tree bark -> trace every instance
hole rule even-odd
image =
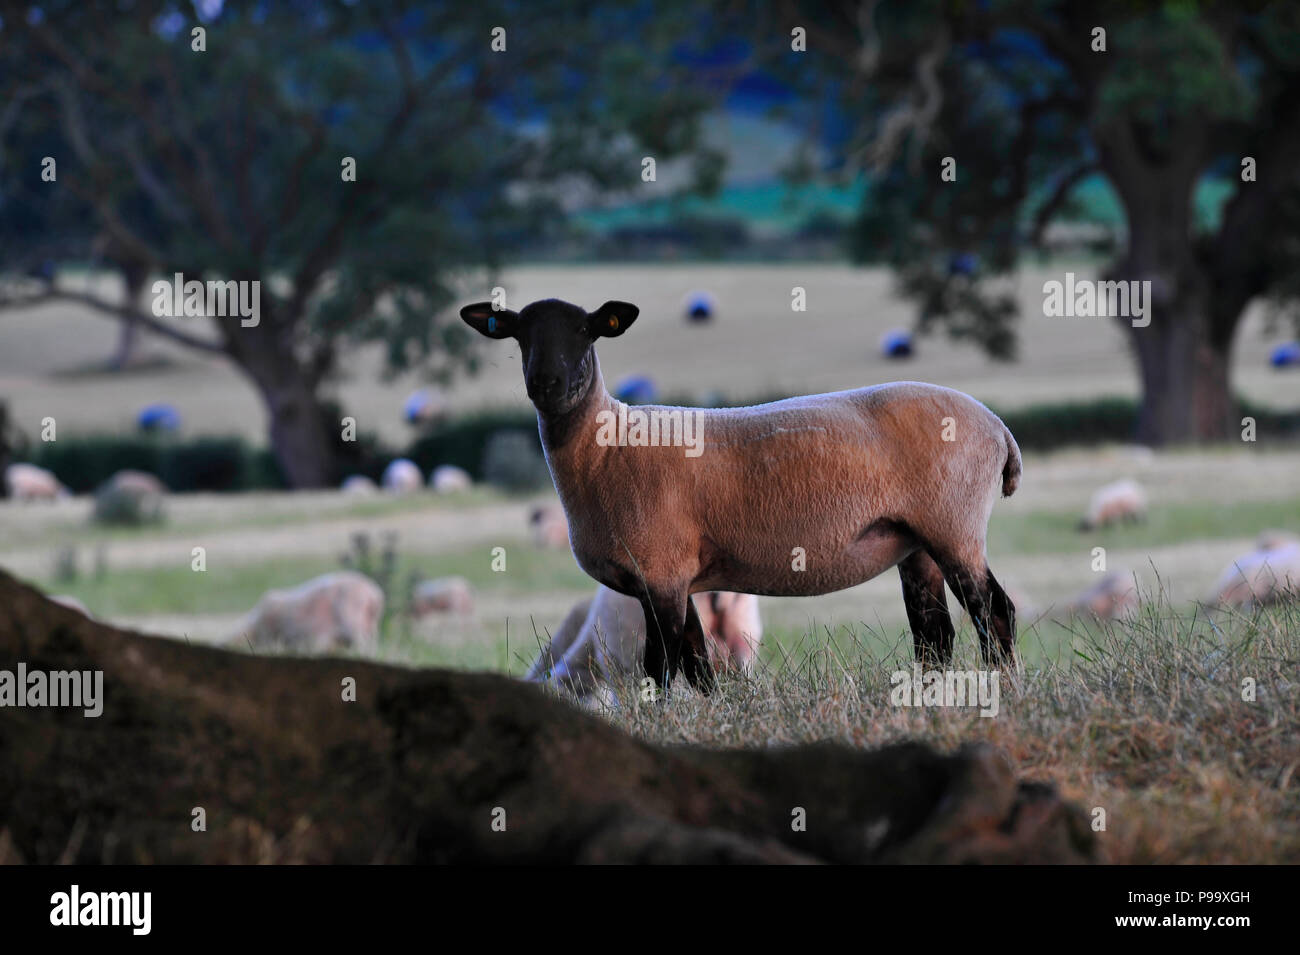
[[[1231,344],[1216,348],[1206,301],[1190,303],[1176,312],[1168,307],[1155,309],[1149,327],[1132,329],[1131,336],[1141,381],[1142,396],[1135,439],[1152,446],[1225,440],[1231,433],[1235,406],[1230,389]]]
[[[338,456],[341,423],[331,419],[328,406],[320,394],[320,382],[293,348],[292,335],[283,331],[284,326],[292,328],[292,323],[277,323],[274,316],[263,313],[260,326],[245,328],[230,319],[219,319],[220,326],[229,356],[259,389],[268,413],[269,441],[276,460],[287,483],[296,489],[334,486],[339,481]]]

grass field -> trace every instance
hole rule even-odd
[[[1121,861],[1300,861],[1300,617],[1285,609],[1248,619],[1206,615],[1197,605],[1221,570],[1268,527],[1300,532],[1300,447],[1246,446],[1153,454],[1121,447],[1027,456],[1020,491],[994,508],[988,552],[995,573],[1045,613],[1092,583],[1093,547],[1105,547],[1108,567],[1134,572],[1150,604],[1141,620],[1111,627],[1021,617],[1025,680],[1006,690],[1002,716],[986,720],[964,712],[901,710],[888,704],[888,673],[912,655],[896,572],[825,598],[761,599],[766,631],[757,677],[706,700],[686,691],[657,706],[627,705],[609,716],[650,739],[746,745],[834,737],[865,746],[912,733],[949,745],[974,738],[997,741],[1038,777],[1054,779],[1086,807],[1104,806],[1113,822],[1107,852]],[[535,501],[478,489],[460,495],[357,499],[330,492],[173,496],[165,523],[130,531],[92,527],[87,497],[46,504],[0,504],[0,565],[50,591],[78,596],[99,619],[192,640],[239,642],[241,620],[263,591],[337,568],[359,533],[375,552],[391,545],[397,562],[380,657],[397,663],[523,671],[541,639],[592,586],[568,552],[536,550],[527,538],[526,514]],[[815,391],[911,376],[955,387],[1002,406],[1137,392],[1120,332],[1108,324],[1048,320],[1030,310],[1047,272],[1024,275],[1023,361],[1000,366],[945,341],[922,341],[920,359],[901,369],[874,356],[881,332],[909,322],[907,306],[891,298],[886,275],[833,266],[522,269],[504,278],[515,302],[555,294],[592,305],[611,297],[640,302],[644,315],[636,330],[600,350],[608,382],[632,372],[651,374],[668,393]],[[56,416],[61,434],[125,429],[139,406],[158,399],[176,403],[191,430],[262,437],[262,415],[252,391],[226,367],[151,345],[168,361],[147,372],[115,377],[85,371],[112,348],[113,329],[97,317],[47,309],[0,316],[0,395],[29,434],[42,416]],[[376,382],[373,352],[356,354],[342,395],[367,426],[395,441],[409,437],[398,411],[414,380]],[[1240,337],[1235,372],[1240,392],[1263,405],[1300,407],[1300,375],[1279,375],[1264,367],[1270,337],[1254,314]],[[1123,476],[1138,479],[1151,493],[1151,514],[1144,524],[1085,534],[1074,529],[1093,489]],[[400,610],[408,578],[465,575],[477,590],[477,608],[469,618],[410,621]],[[516,353],[503,343],[482,375],[450,392],[458,409],[524,402]],[[676,314],[682,294],[708,287],[722,302],[718,323],[689,329]],[[809,313],[789,312],[792,285],[808,288]],[[974,639],[967,625],[959,635],[960,652],[973,663]],[[1257,703],[1239,700],[1245,676],[1261,687]],[[207,572],[190,570],[195,546],[206,548]],[[492,571],[491,551],[506,547],[507,571]]]

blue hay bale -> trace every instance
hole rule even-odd
[[[1300,342],[1288,342],[1277,346],[1272,352],[1270,358],[1271,365],[1276,368],[1300,366]]]
[[[713,319],[715,315],[715,303],[711,295],[705,292],[694,292],[687,296],[684,309],[685,317],[691,322],[707,322]]]
[[[156,431],[173,432],[179,430],[182,422],[179,413],[173,406],[165,404],[153,404],[146,407],[139,412],[137,420],[138,426],[141,430],[152,432]]]
[[[619,400],[631,404],[640,404],[652,402],[656,399],[658,392],[656,387],[650,378],[643,376],[629,376],[622,379],[615,387],[614,396]]]
[[[912,334],[906,330],[894,330],[889,332],[882,338],[880,346],[882,357],[889,359],[904,359],[912,357],[914,353],[914,346]]]
[[[978,267],[978,257],[972,253],[960,253],[950,256],[949,263],[949,271],[950,275],[974,276]]]
[[[421,389],[412,393],[407,399],[404,405],[403,412],[405,420],[409,423],[414,423],[420,420],[425,413],[430,404],[431,398],[427,390]]]

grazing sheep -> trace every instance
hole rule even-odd
[[[559,505],[551,504],[533,508],[529,517],[529,524],[535,546],[544,549],[566,549],[570,547],[569,526],[563,510]]]
[[[164,515],[164,498],[168,490],[161,480],[149,473],[135,470],[123,470],[117,472],[98,488],[95,495],[94,519],[100,523],[130,525],[161,521]]]
[[[69,496],[69,492],[58,480],[52,472],[34,465],[23,463],[15,463],[8,466],[5,471],[5,480],[8,496],[16,501],[52,500]]]
[[[343,481],[340,487],[340,491],[345,494],[361,496],[371,495],[378,491],[378,487],[372,479],[363,475],[351,475]]]
[[[440,465],[433,470],[430,476],[429,485],[436,493],[452,493],[470,489],[473,484],[470,474],[463,469],[452,465]]]
[[[301,653],[317,653],[340,649],[350,649],[371,654],[377,647],[379,624],[384,610],[384,596],[380,587],[365,575],[352,571],[337,571],[314,578],[294,588],[267,591],[257,603],[240,633],[231,643],[236,646],[249,645],[255,648],[276,648]]]
[[[416,585],[412,593],[411,611],[414,616],[422,616],[433,613],[451,613],[465,615],[471,614],[474,609],[474,595],[472,587],[465,578],[457,576],[422,581]]]
[[[536,682],[551,681],[581,697],[592,693],[600,683],[637,671],[644,654],[646,626],[640,601],[600,586],[595,596],[580,602],[570,610],[553,637],[528,670],[524,679]],[[706,637],[710,662],[717,668],[750,671],[763,631],[756,596],[726,592],[699,593],[693,603],[699,614]]]
[[[1278,542],[1276,546],[1251,552],[1238,558],[1224,570],[1215,584],[1209,603],[1245,611],[1281,602],[1289,597],[1295,597],[1300,589],[1300,542]]]
[[[898,565],[918,656],[945,663],[951,659],[953,630],[943,590],[945,578],[975,619],[985,657],[991,664],[1014,657],[1014,607],[988,568],[985,555],[987,525],[996,496],[1013,494],[1022,475],[1020,451],[1006,426],[984,406],[963,393],[928,384],[904,382],[733,409],[630,408],[608,395],[593,346],[597,338],[620,336],[638,318],[637,306],[612,300],[591,314],[572,304],[547,299],[516,312],[481,303],[463,307],[461,317],[484,336],[519,342],[527,391],[536,408],[547,463],[568,519],[575,558],[588,575],[619,593],[637,596],[652,633],[645,650],[645,671],[666,685],[680,668],[691,683],[706,690],[713,683],[701,622],[689,595],[714,589],[778,596],[814,596],[856,585]],[[629,439],[630,414],[663,428],[665,440]]]
[[[1102,578],[1072,601],[1060,607],[1064,616],[1091,616],[1100,620],[1121,620],[1135,615],[1140,608],[1140,597],[1132,572],[1117,570],[1105,574]]]
[[[1145,520],[1148,502],[1145,490],[1133,480],[1124,479],[1104,486],[1093,494],[1086,514],[1079,524],[1079,530],[1085,531],[1103,528],[1119,522],[1133,523]]]
[[[385,469],[382,476],[382,484],[384,489],[389,492],[402,494],[419,491],[424,485],[423,475],[418,467],[410,459],[399,458],[392,461]]]

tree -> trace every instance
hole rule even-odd
[[[856,253],[894,265],[906,290],[921,302],[921,325],[941,323],[1002,358],[1014,354],[1014,305],[1001,280],[1028,254],[1042,247],[1045,226],[1068,207],[1080,183],[1099,175],[1114,189],[1126,219],[1123,241],[1103,279],[1152,282],[1151,324],[1141,328],[1122,318],[1143,386],[1137,438],[1153,444],[1222,439],[1230,434],[1235,411],[1229,372],[1234,338],[1247,304],[1259,296],[1288,304],[1295,293],[1300,247],[1293,239],[1300,224],[1300,9],[1291,4],[1151,3],[1080,4],[1053,0],[996,0],[986,3],[791,2],[759,29],[768,37],[788,36],[792,24],[806,25],[809,46],[792,81],[823,92],[832,79],[856,133],[840,142],[841,169],[870,169],[876,173],[856,228]],[[1193,193],[1208,176],[1231,186],[1217,223],[1198,223],[1193,213]],[[956,182],[940,182],[940,162],[946,155],[956,159]]]
[[[121,4],[64,0],[5,17],[0,29],[1,212],[22,213],[27,227],[0,226],[5,266],[45,279],[34,292],[28,282],[8,302],[70,301],[189,348],[228,357],[260,392],[268,412],[270,437],[279,465],[292,487],[321,486],[336,481],[341,425],[328,393],[351,345],[383,341],[391,370],[419,364],[437,377],[475,363],[463,323],[443,318],[459,271],[497,264],[520,235],[538,236],[560,217],[555,186],[579,177],[602,186],[632,187],[646,149],[663,156],[691,151],[704,98],[647,75],[644,65],[671,35],[651,16],[631,25],[592,13],[581,3],[550,4],[541,16],[510,2],[198,4],[209,19],[192,21],[167,2]],[[139,275],[260,284],[260,321],[159,317],[140,301],[107,299],[23,266],[36,246],[58,262],[87,257],[92,246],[138,287]],[[37,180],[44,155],[58,157],[56,183]]]

